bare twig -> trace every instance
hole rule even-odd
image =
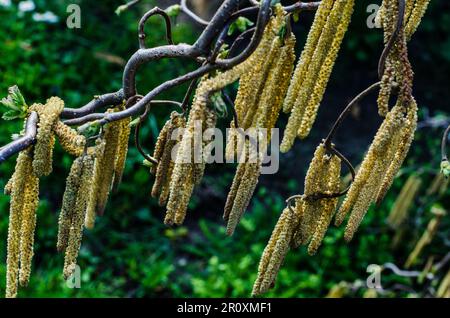
[[[145,49],[146,48],[145,41],[146,36],[145,31],[145,24],[149,18],[153,16],[154,15],[160,15],[164,19],[166,26],[166,37],[168,44],[173,44],[172,33],[172,27],[171,23],[170,18],[167,13],[163,10],[157,7],[155,7],[144,14],[144,15],[141,19],[138,26],[138,31],[139,45],[141,49]]]
[[[37,130],[38,116],[36,112],[31,112],[27,120],[24,135],[10,143],[6,146],[0,148],[0,163],[6,160],[15,154],[25,149],[34,143],[36,138]]]
[[[447,148],[447,143],[449,138],[450,132],[450,124],[446,129],[442,138],[441,147],[441,155],[442,161],[444,161],[448,160],[446,146]]]

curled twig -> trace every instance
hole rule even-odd
[[[148,19],[154,15],[159,15],[165,20],[166,28],[166,37],[168,44],[173,44],[172,33],[172,27],[169,15],[163,10],[157,7],[155,7],[144,14],[139,23],[138,29],[139,45],[141,49],[145,49],[146,48],[145,41],[146,36],[144,27]]]

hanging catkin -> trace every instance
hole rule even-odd
[[[317,251],[321,244],[333,217],[338,203],[339,198],[327,198],[319,200],[321,204],[320,211],[320,217],[314,226],[314,230],[308,249],[308,253],[313,256]],[[321,191],[326,194],[334,194],[339,193],[340,185],[341,161],[338,157],[334,155],[329,160],[327,164],[327,172],[326,181]]]
[[[290,113],[297,99],[299,92],[307,74],[309,65],[310,65],[319,40],[335,0],[322,0],[316,12],[314,20],[309,32],[305,45],[293,75],[283,106],[283,111],[286,113]]]
[[[288,121],[280,148],[283,153],[289,151],[293,144],[297,135],[304,139],[307,136],[313,124],[330,75],[341,44],[349,24],[353,10],[354,0],[336,0],[332,8],[327,17],[322,31],[314,49],[314,53],[311,58],[311,61],[306,72],[303,77],[295,78],[302,81],[298,83],[292,82],[295,87],[299,88],[290,117]],[[288,109],[291,107],[287,106],[284,108]]]
[[[118,188],[122,180],[123,173],[128,152],[128,146],[129,142],[131,117],[129,117],[119,121],[119,131],[117,151],[115,164],[114,168],[114,172],[113,185],[112,187],[114,191]]]
[[[321,188],[324,183],[326,175],[326,147],[321,143],[316,149],[305,178],[304,196],[309,197],[321,192]],[[303,207],[302,220],[294,236],[293,245],[295,247],[306,244],[308,243],[313,233],[315,224],[319,216],[317,212],[320,208],[321,204],[320,200],[309,200],[303,202]]]
[[[289,208],[285,208],[281,215],[266,247],[263,253],[259,264],[257,277],[252,290],[252,296],[258,296],[268,291],[275,283],[280,267],[289,251],[293,230],[296,226],[296,217]]]
[[[116,121],[105,125],[104,139],[105,141],[105,148],[103,156],[99,162],[102,167],[102,172],[99,178],[98,183],[98,190],[96,206],[96,210],[98,215],[103,215],[108,199],[111,189],[114,176],[115,165],[119,147],[119,138],[121,125],[120,121]]]
[[[415,4],[409,16],[405,27],[405,31],[406,39],[409,40],[416,31],[421,22],[422,19],[427,9],[430,2],[430,0],[415,0]],[[413,2],[411,1],[406,1],[409,2]]]
[[[34,245],[34,239],[36,224],[36,213],[39,201],[39,178],[37,178],[33,172],[28,175],[23,195],[24,196],[23,201],[21,226],[20,249],[20,261],[19,282],[21,286],[27,286],[29,281],[31,272],[32,260],[34,253],[33,249]]]
[[[263,33],[263,37],[256,50],[245,63],[248,63],[248,70],[242,74],[239,83],[239,87],[235,102],[235,107],[240,127],[245,130],[249,128],[253,121],[259,102],[262,93],[266,84],[267,77],[273,64],[278,59],[273,55],[277,53],[277,48],[272,49],[275,37],[276,38],[284,22],[284,11],[281,5],[277,4],[275,7],[275,16],[271,18]],[[226,149],[226,158],[231,161],[236,155],[238,132],[234,129],[230,129]],[[233,120],[230,125],[231,128],[236,128]]]
[[[178,148],[177,157],[173,170],[167,207],[165,223],[170,225],[174,223],[179,224],[183,223],[186,215],[187,209],[195,184],[199,182],[198,177],[198,171],[194,173],[196,161],[195,155],[198,147],[203,145],[202,139],[196,138],[196,134],[203,137],[203,128],[206,127],[206,119],[211,95],[237,80],[251,66],[246,61],[231,69],[210,78],[203,77],[197,89],[184,134]],[[205,156],[200,156],[200,164],[204,164]],[[200,131],[194,128],[200,123]],[[215,120],[209,122],[215,122]]]
[[[167,190],[170,182],[173,169],[174,158],[172,158],[172,153],[174,148],[179,140],[177,139],[173,139],[173,135],[177,129],[181,129],[185,128],[186,122],[182,113],[172,112],[170,119],[164,127],[169,127],[163,133],[167,135],[164,137],[165,143],[159,147],[161,147],[161,154],[159,157],[158,163],[156,167],[155,181],[151,193],[152,197],[160,199],[160,204],[163,205],[167,199]]]
[[[62,111],[64,107],[64,103],[59,97],[53,97],[48,99],[46,105],[34,105],[30,108],[37,111],[39,116],[39,121],[36,139],[37,139],[34,149],[33,168],[34,172],[38,177],[47,176],[52,172],[52,165],[53,149],[55,141],[55,138],[53,130]]]
[[[99,190],[100,182],[103,171],[103,161],[106,143],[104,139],[101,138],[96,140],[96,144],[93,151],[93,156],[94,162],[93,173],[92,178],[91,191],[88,198],[87,208],[85,222],[85,228],[91,229],[94,227],[97,213],[97,202]]]
[[[71,222],[68,234],[67,246],[65,251],[64,270],[63,269],[64,278],[67,279],[73,274],[77,261],[78,254],[80,249],[83,231],[83,224],[85,220],[87,204],[91,189],[94,164],[94,160],[92,156],[88,155],[80,156],[81,173],[79,177],[79,185],[76,193],[75,204],[73,208],[73,212],[71,214]]]
[[[350,210],[357,200],[360,195],[361,191],[363,191],[370,177],[375,175],[373,172],[376,163],[380,157],[384,155],[383,151],[386,151],[386,146],[391,140],[401,125],[403,121],[400,107],[394,107],[386,117],[376,135],[359,169],[342,205],[337,213],[335,222],[338,227],[341,224]],[[377,178],[383,178],[379,174]]]
[[[29,176],[32,175],[32,165],[31,150],[30,148],[19,153],[16,164],[14,176],[14,182],[12,183],[11,192],[10,211],[9,220],[7,246],[6,283],[6,298],[14,298],[17,294],[19,275],[19,264],[20,252],[21,232],[23,220],[23,208],[26,203],[24,194]]]
[[[82,157],[78,157],[73,163],[66,181],[66,186],[65,191],[63,197],[62,206],[59,218],[58,236],[57,243],[57,251],[62,252],[66,250],[68,243],[69,234],[74,212],[76,208],[76,203],[79,187],[80,189],[81,176],[83,168],[83,161]]]
[[[84,147],[86,143],[86,138],[83,136],[77,133],[77,131],[71,128],[60,121],[57,121],[54,128],[54,131],[58,139],[61,146],[65,151],[74,156],[79,156],[83,153]]]

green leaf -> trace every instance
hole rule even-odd
[[[236,30],[239,30],[241,32],[243,32],[247,30],[247,28],[254,25],[254,23],[248,19],[244,17],[240,17],[234,21],[230,26],[229,30],[228,31],[228,35],[232,35]]]
[[[226,117],[227,115],[227,106],[222,97],[222,93],[221,92],[217,92],[211,96],[211,100],[213,104],[213,106],[217,114],[220,118]]]
[[[25,100],[18,87],[16,85],[8,88],[8,96],[0,100],[0,104],[7,108],[9,110],[6,110],[2,117],[5,120],[11,120],[19,118],[24,118],[27,116],[28,106],[25,101]]]
[[[296,12],[291,16],[293,17],[293,21],[296,23],[298,22],[300,18],[299,13],[300,12]]]
[[[170,6],[164,11],[171,17],[177,17],[181,11],[181,6],[177,4]]]
[[[8,110],[10,111],[6,111],[2,116],[2,119],[7,121],[14,120],[20,118],[24,118],[24,117],[20,111],[16,110]]]

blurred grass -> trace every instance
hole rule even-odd
[[[381,49],[380,32],[365,28],[365,7],[360,3],[338,63],[316,126],[311,139],[300,143],[293,152],[281,158],[281,168],[279,174],[262,177],[251,207],[233,237],[226,237],[221,216],[222,207],[235,170],[229,165],[214,165],[208,168],[206,177],[192,200],[186,225],[178,228],[167,228],[162,223],[164,211],[148,196],[153,179],[141,164],[142,159],[134,147],[130,149],[123,183],[109,203],[105,216],[99,219],[94,230],[86,231],[79,259],[82,275],[81,289],[69,289],[62,278],[63,255],[56,253],[55,246],[58,214],[66,175],[72,159],[57,148],[54,174],[42,182],[32,279],[29,287],[21,290],[19,296],[24,297],[244,297],[250,295],[260,256],[288,196],[302,191],[303,177],[314,148],[349,97],[375,78],[376,59]],[[82,29],[70,30],[65,27],[67,1],[36,1],[36,12],[53,11],[61,20],[55,24],[32,21],[32,12],[19,17],[14,0],[12,9],[0,7],[0,96],[5,95],[9,86],[18,84],[29,102],[41,102],[53,95],[61,96],[71,108],[89,102],[93,95],[114,91],[120,87],[123,68],[119,59],[127,59],[137,47],[136,29],[139,13],[146,6],[140,6],[117,17],[113,12],[123,2],[110,0],[99,2],[78,1],[82,9]],[[384,222],[409,173],[420,170],[439,169],[439,140],[442,129],[428,128],[418,132],[415,144],[405,166],[405,172],[395,183],[381,207],[370,210],[354,240],[349,244],[344,244],[342,229],[331,228],[318,254],[310,258],[303,248],[290,252],[280,273],[276,286],[267,296],[278,297],[323,297],[332,286],[342,281],[366,280],[367,265],[393,262],[402,265],[431,216],[429,212],[433,203],[449,208],[449,195],[426,197],[424,186],[412,211],[405,238],[400,247],[393,251],[391,244],[394,233]],[[434,3],[410,49],[412,61],[416,70],[416,96],[422,107],[421,118],[441,114],[449,108],[444,102],[450,98],[446,83],[450,64],[449,12],[447,3]],[[378,123],[372,103],[362,110],[362,116],[349,119],[348,128],[337,140],[342,151],[349,154],[355,163],[359,160]],[[139,92],[145,92],[162,82],[195,67],[186,61],[159,61],[144,67],[138,76]],[[0,195],[0,294],[4,289],[9,197]],[[146,149],[151,150],[160,127],[169,113],[169,109],[157,109],[150,117],[143,133]],[[426,254],[441,258],[448,250],[449,218],[441,226],[441,233],[426,250]],[[197,31],[178,18],[174,33],[175,42],[193,42]],[[151,19],[147,25],[149,45],[164,44],[164,31],[158,19]],[[21,123],[2,122],[0,126],[0,144],[8,143],[12,134],[20,130]],[[0,166],[0,189],[5,185],[15,165],[12,159]],[[311,18],[309,14],[296,30],[301,45]],[[396,283],[415,284],[393,275],[383,276],[383,284],[390,285]],[[163,96],[180,101],[187,87],[183,86]],[[423,174],[425,186],[431,182],[432,175]],[[425,256],[416,267],[420,270],[426,260]],[[397,292],[395,296],[407,296],[406,292]],[[113,63],[104,56],[113,56]]]

